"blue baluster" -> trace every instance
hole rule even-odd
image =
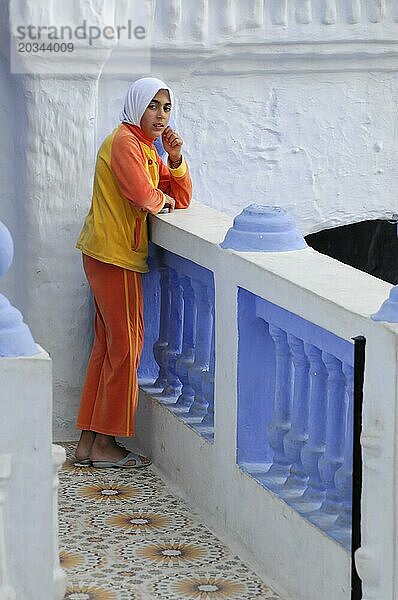
[[[194,391],[190,383],[188,374],[189,370],[194,364],[195,354],[196,334],[197,308],[195,296],[189,277],[183,276],[180,281],[183,289],[183,302],[184,308],[182,353],[181,357],[176,360],[176,372],[178,377],[182,384],[182,388],[181,393],[176,403],[170,406],[172,411],[178,413],[187,412],[193,403],[194,399]]]
[[[283,441],[291,426],[292,367],[291,358],[286,333],[278,327],[270,325],[269,331],[275,345],[276,369],[275,380],[274,413],[273,420],[268,427],[268,439],[270,447],[274,450],[273,462],[269,470],[266,474],[258,476],[258,479],[268,487],[273,488],[284,484],[290,472],[291,462],[287,457],[284,448]]]
[[[354,368],[343,362],[343,371],[346,380],[347,412],[345,439],[344,458],[342,466],[336,471],[335,478],[335,485],[341,499],[341,509],[338,517],[332,527],[327,530],[328,535],[334,538],[348,549],[351,547],[351,526],[352,504],[352,487],[353,465],[353,390]]]
[[[167,384],[167,359],[168,335],[171,307],[171,294],[169,282],[169,269],[166,265],[159,268],[160,274],[161,306],[159,336],[153,347],[154,357],[159,367],[159,374],[153,386],[161,392]]]
[[[169,269],[170,303],[170,315],[168,331],[168,343],[165,352],[167,359],[167,366],[166,385],[159,400],[164,403],[175,403],[181,391],[182,384],[177,375],[176,368],[176,363],[182,352],[183,322],[183,289],[179,282],[177,274],[174,269]]]
[[[212,293],[204,284],[193,279],[192,283],[197,301],[197,317],[196,338],[195,361],[193,365],[189,370],[189,381],[195,393],[194,397],[194,401],[187,413],[182,415],[183,420],[193,423],[201,423],[206,414],[208,406],[208,402],[204,395],[202,386],[204,374],[209,370],[211,345],[213,322],[213,312]]]
[[[153,347],[155,342],[159,336],[160,314],[160,273],[158,268],[156,259],[150,255],[148,258],[149,273],[144,274],[142,278],[144,302],[144,345],[139,365],[139,386],[151,393],[151,391],[158,392],[153,386],[160,369],[155,361]]]
[[[283,487],[278,493],[282,497],[287,500],[302,495],[307,486],[308,480],[308,475],[305,471],[301,459],[301,451],[308,438],[309,383],[309,362],[305,353],[303,341],[290,334],[287,336],[294,367],[294,372],[293,395],[291,417],[291,428],[284,438],[283,443],[286,456],[292,466],[290,470],[290,474]]]
[[[269,444],[268,439],[267,425],[272,421],[274,414],[275,378],[276,373],[275,356],[275,344],[269,333],[269,318],[262,314],[262,309],[265,301],[244,290],[240,289],[238,293],[238,333],[239,337],[237,374],[238,380],[237,390],[238,394],[237,430],[237,460],[240,467],[257,479],[260,475],[265,475],[272,465],[273,451]]]
[[[202,436],[211,441],[214,439],[214,392],[215,370],[215,346],[214,323],[213,319],[212,326],[212,338],[210,356],[210,361],[209,370],[203,374],[202,388],[204,397],[208,404],[206,415],[201,423],[193,426]]]
[[[321,350],[309,343],[305,343],[304,348],[310,364],[309,374],[310,378],[309,403],[308,440],[304,445],[301,452],[301,458],[304,469],[309,478],[307,488],[302,496],[289,504],[301,513],[306,513],[315,510],[321,506],[325,496],[325,487],[319,473],[318,462],[325,452],[326,430],[327,400],[327,371],[323,362]]]
[[[319,470],[326,489],[326,497],[320,508],[313,513],[308,515],[308,519],[322,529],[328,529],[336,519],[341,509],[340,498],[335,486],[335,473],[341,466],[343,462],[347,408],[345,388],[345,379],[342,369],[341,361],[327,352],[323,352],[323,361],[328,371],[327,392],[327,415],[326,442],[325,452],[319,462]]]

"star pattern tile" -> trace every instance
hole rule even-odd
[[[74,444],[63,444],[67,453],[67,460],[60,471],[59,511],[60,562],[67,575],[67,600],[282,600],[201,523],[197,515],[180,499],[173,496],[153,468],[109,470],[73,467]]]

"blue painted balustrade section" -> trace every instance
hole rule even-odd
[[[155,245],[150,243],[150,254],[149,258],[150,272],[143,277],[145,334],[144,347],[139,370],[140,387],[149,393],[202,436],[209,441],[214,441],[214,382],[215,362],[214,339],[214,280],[213,273],[205,268]]]
[[[243,289],[238,290],[238,319],[239,339],[238,362],[238,408],[237,457],[240,467],[310,521],[348,549],[351,543],[352,444],[353,418],[353,344],[314,324]]]

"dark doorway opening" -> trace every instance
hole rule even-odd
[[[371,220],[325,230],[306,236],[306,241],[309,246],[322,253],[395,285],[398,281],[398,248],[397,223],[384,220]]]

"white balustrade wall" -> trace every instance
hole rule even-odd
[[[0,599],[13,600],[15,595],[16,600],[62,600],[65,593],[65,576],[59,565],[59,554],[57,532],[57,470],[64,460],[64,449],[55,446],[52,454],[52,380],[51,360],[45,351],[38,347],[40,352],[33,356],[23,356],[15,358],[0,357],[0,379],[1,383],[0,402],[2,416],[0,425]]]
[[[203,518],[285,596],[296,600],[343,599],[350,598],[350,539],[352,454],[353,337],[360,335],[366,338],[363,431],[362,545],[355,558],[362,581],[364,600],[394,600],[396,596],[396,467],[395,445],[397,389],[397,326],[373,321],[370,317],[388,295],[391,285],[309,249],[277,253],[241,253],[219,248],[232,220],[227,215],[195,202],[189,210],[152,218],[153,271],[145,276],[147,333],[141,373],[143,380],[135,444],[152,454],[155,464],[169,481],[203,514]],[[189,421],[187,405],[193,406],[197,397],[201,411],[197,421]],[[207,277],[205,300],[201,300],[197,283]],[[206,357],[197,373],[194,366],[204,347]],[[214,280],[214,304],[210,298]],[[214,343],[210,341],[214,323]],[[200,371],[200,385],[195,378]],[[213,344],[215,363],[212,367]]]

